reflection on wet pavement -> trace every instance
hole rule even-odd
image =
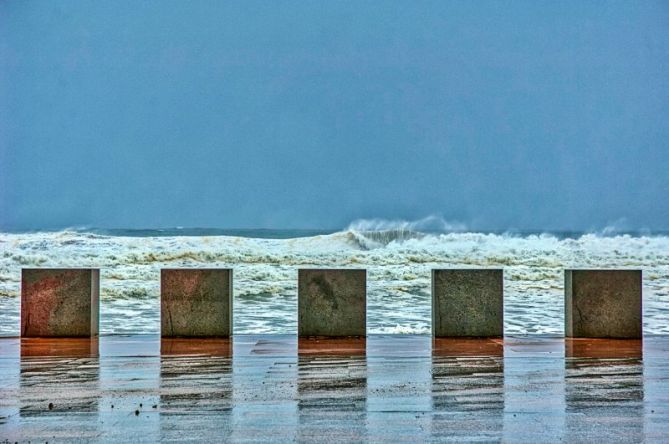
[[[155,336],[106,336],[96,341],[0,339],[0,441],[62,441],[85,440],[141,441],[171,440],[277,442],[350,441],[415,442],[453,440],[521,442],[620,441],[669,442],[669,336],[651,336],[642,341],[580,340],[534,336],[499,339],[435,340],[427,336],[370,336],[365,340],[303,340],[281,335],[247,335],[228,340],[162,340]]]

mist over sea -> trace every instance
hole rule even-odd
[[[643,270],[644,284],[643,310],[645,334],[669,334],[669,235],[665,233],[621,233],[609,230],[593,233],[494,232],[490,233],[469,232],[464,225],[447,223],[437,218],[429,218],[418,222],[358,221],[341,231],[305,230],[152,229],[138,230],[81,228],[54,232],[43,231],[0,233],[0,335],[19,335],[20,279],[21,267],[97,267],[101,269],[101,334],[159,333],[159,303],[160,269],[164,267],[229,267],[234,269],[234,333],[295,333],[297,325],[297,269],[305,267],[347,267],[368,269],[368,332],[373,333],[430,333],[430,269],[442,267],[503,267],[505,271],[505,334],[563,334],[563,268],[635,268]]]

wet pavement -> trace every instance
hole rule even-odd
[[[93,340],[0,338],[0,442],[154,441],[305,442],[428,442],[455,441],[504,442],[669,442],[669,336],[649,336],[642,340],[567,340],[555,337],[530,336],[499,339],[446,339],[433,341],[429,336],[373,335],[364,340],[298,340],[292,335],[240,335],[231,340],[162,340],[156,336],[106,336]]]

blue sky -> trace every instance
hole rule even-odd
[[[669,4],[665,2],[514,1],[400,2],[169,2],[7,1],[0,3],[0,229],[56,228],[85,225],[104,227],[217,227],[338,228],[357,218],[416,219],[435,214],[477,229],[598,229],[615,222],[629,229],[669,229]]]

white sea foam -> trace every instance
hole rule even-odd
[[[505,267],[505,332],[510,333],[563,333],[563,268],[578,267],[604,268],[631,267],[644,269],[644,328],[646,333],[669,333],[669,237],[589,234],[563,239],[550,234],[525,236],[463,232],[457,224],[448,227],[435,220],[425,220],[419,223],[355,222],[347,230],[333,234],[282,240],[225,236],[128,237],[76,232],[0,234],[0,334],[18,334],[20,271],[22,267],[100,267],[102,289],[101,326],[102,333],[157,332],[159,328],[159,270],[163,267],[234,267],[235,333],[296,332],[296,291],[297,269],[301,267],[359,267],[368,269],[368,328],[371,333],[428,333],[430,328],[430,269],[440,267]],[[449,233],[425,233],[432,228]]]

